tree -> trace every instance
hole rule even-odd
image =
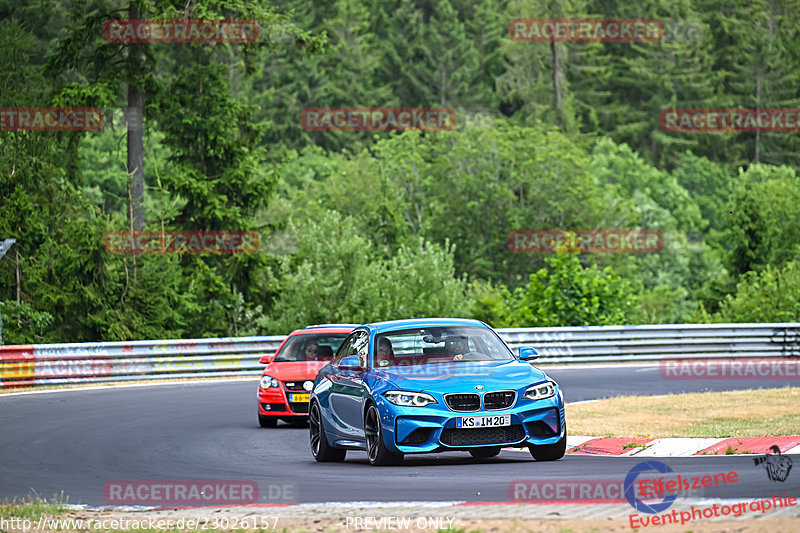
[[[743,275],[734,294],[727,296],[721,304],[719,311],[712,316],[713,322],[796,322],[800,314],[800,265],[794,259],[780,267],[768,266],[761,272],[750,271]]]
[[[795,248],[800,241],[800,182],[794,170],[785,166],[777,167],[755,164],[740,174],[729,205],[730,210],[724,239],[729,251],[727,259],[728,267],[735,276],[753,270],[763,270],[768,264],[778,267],[794,257]]]
[[[797,28],[800,23],[800,4],[795,0],[762,0],[732,6],[725,2],[709,2],[708,16],[714,21],[711,25],[712,35],[717,48],[713,70],[723,75],[721,85],[731,106],[756,109],[773,108],[797,108],[800,103],[796,88],[800,80],[800,76],[794,66],[800,58],[800,33]],[[779,132],[745,132],[731,137],[726,159],[734,169],[755,162],[797,165],[800,161],[797,155],[800,148],[796,135]]]
[[[402,107],[431,107],[440,106],[469,109],[482,109],[490,98],[490,86],[482,76],[481,61],[470,30],[475,27],[465,23],[465,16],[458,12],[459,4],[450,0],[412,1],[399,3],[392,0],[376,1],[377,15],[371,28],[376,37],[381,59],[376,72],[380,79],[389,80],[393,95]]]
[[[294,240],[294,250],[282,260],[277,277],[277,298],[267,317],[258,323],[264,331],[288,331],[311,323],[328,322],[354,322],[359,323],[419,316],[467,316],[470,306],[465,297],[464,280],[455,277],[452,256],[448,250],[420,241],[412,245],[402,245],[395,256],[388,259],[379,258],[372,245],[359,231],[354,220],[332,211],[325,211],[317,219],[291,223],[288,229]]]
[[[635,315],[637,302],[635,292],[631,283],[622,279],[608,267],[602,270],[592,267],[582,267],[576,253],[557,253],[545,260],[550,269],[542,269],[531,275],[527,286],[518,288],[516,292],[516,322],[523,327],[539,327],[626,324]]]

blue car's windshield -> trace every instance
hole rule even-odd
[[[416,328],[390,332],[375,336],[373,366],[380,367],[405,366],[438,363],[466,361],[502,361],[516,359],[505,345],[491,330],[482,327],[460,326],[458,327],[438,327]]]

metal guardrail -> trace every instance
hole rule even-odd
[[[275,352],[285,336],[173,340],[0,346],[0,387],[11,387],[118,381],[132,381],[205,377],[256,376],[262,373],[264,365],[258,362],[261,356]]]
[[[264,371],[259,357],[275,352],[285,336],[264,336],[233,338],[0,346],[0,387],[10,387],[205,377],[258,376]],[[541,356],[537,363],[577,363],[650,362],[668,358],[704,359],[726,357],[777,357],[800,356],[800,322],[761,324],[701,324],[498,329],[498,333],[513,348],[523,344],[535,347]]]
[[[800,323],[795,323],[640,325],[568,327],[554,328],[526,328],[502,329],[497,331],[512,348],[521,345],[534,346],[540,355],[538,362],[544,363],[631,362],[650,362],[670,358],[700,359],[742,357],[775,357],[800,356]]]

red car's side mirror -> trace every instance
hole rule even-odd
[[[266,354],[268,355],[263,355],[259,360],[261,364],[268,364],[273,361],[274,355],[275,354]]]

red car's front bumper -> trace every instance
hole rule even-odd
[[[299,392],[285,391],[282,382],[280,387],[274,387],[267,389],[259,387],[258,396],[258,414],[265,416],[274,416],[282,418],[297,417],[307,417],[308,413],[309,401],[290,401],[289,395],[294,395],[303,394],[306,399],[311,395],[305,391]]]

